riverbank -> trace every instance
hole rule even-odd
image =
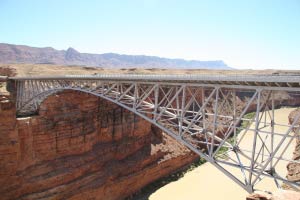
[[[187,172],[183,177],[176,181],[170,183],[160,188],[151,194],[146,197],[140,198],[138,200],[159,200],[164,199],[181,200],[186,199],[193,200],[197,200],[201,199],[205,200],[209,199],[214,200],[244,200],[248,193],[244,190],[209,163],[205,163],[191,171]],[[276,123],[284,124],[288,124],[288,114],[296,108],[282,108],[275,110]],[[271,180],[267,180],[260,183],[260,187],[266,189],[270,191],[274,191],[277,189],[274,184],[270,184]],[[286,174],[286,163],[282,163],[278,169],[278,174]],[[286,156],[292,157],[292,152],[293,152],[295,143],[292,143],[285,153]],[[275,126],[275,132],[285,132],[287,129],[287,127]],[[249,148],[250,143],[246,140],[241,145],[245,148]],[[244,137],[250,137],[250,133]]]

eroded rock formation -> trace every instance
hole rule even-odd
[[[249,200],[300,200],[300,194],[299,192],[291,191],[294,189],[284,184],[283,187],[284,188],[289,190],[280,190],[276,191],[271,195],[272,194],[262,193],[254,193],[249,195],[246,199]],[[290,162],[287,166],[287,178],[289,181],[298,182],[300,181],[300,164],[298,163]],[[296,143],[295,148],[293,154],[293,159],[296,160],[300,160],[300,141],[299,137],[296,137]],[[290,113],[289,116],[289,123],[292,124],[296,118],[300,111],[300,109],[298,108]],[[294,134],[299,134],[299,129],[295,127],[293,135]],[[298,119],[298,122],[296,122],[299,126],[300,122],[300,119]]]
[[[278,190],[272,194],[269,194],[265,192],[259,192],[251,194],[245,199],[247,200],[300,200],[300,193],[298,192],[293,191],[289,190],[280,190],[280,189]]]
[[[295,182],[299,182],[300,180],[300,164],[298,163],[289,163],[287,167],[288,172],[287,176],[288,180]],[[293,155],[293,159],[299,161],[300,159],[300,138],[298,137],[296,137],[296,144],[295,149]],[[300,111],[300,109],[296,109],[296,110],[290,113],[289,118],[289,123],[292,124],[296,118]],[[295,128],[293,131],[294,131],[294,134],[299,134],[299,128]],[[297,124],[300,125],[300,120],[299,118]]]
[[[109,200],[122,199],[138,190],[147,184],[176,170],[190,163],[196,159],[196,155],[149,123],[126,110],[100,98],[88,94],[71,91],[65,91],[49,97],[40,106],[39,115],[25,118],[16,119],[15,104],[6,98],[1,100],[0,106],[0,189],[1,199],[102,199]]]

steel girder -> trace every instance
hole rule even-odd
[[[265,189],[259,187],[259,183],[268,178],[273,179],[276,186],[281,188],[281,182],[294,188],[298,189],[300,183],[289,181],[284,174],[280,174],[277,168],[280,163],[286,164],[290,162],[298,163],[290,158],[290,154],[285,156],[286,150],[295,137],[299,137],[299,113],[291,124],[281,124],[277,123],[275,106],[279,104],[283,94],[287,96],[292,94],[295,98],[299,98],[300,88],[232,85],[161,82],[143,82],[139,80],[133,81],[102,80],[50,79],[21,79],[14,80],[16,89],[16,100],[17,114],[21,116],[37,113],[41,102],[50,95],[65,90],[72,90],[89,93],[113,102],[133,112],[161,129],[186,146],[216,167],[248,192],[252,192],[256,189]]]

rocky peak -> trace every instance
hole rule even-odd
[[[70,47],[71,48],[68,48],[65,54],[65,59],[68,60],[75,60],[80,58],[80,53],[76,50],[74,48]]]

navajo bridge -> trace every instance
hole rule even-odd
[[[299,161],[293,160],[291,155],[285,155],[287,149],[299,135],[299,128],[300,114],[294,117],[290,123],[283,124],[277,123],[276,108],[283,106],[290,106],[288,102],[292,98],[298,107],[300,103],[300,76],[284,75],[176,75],[138,75],[100,74],[98,75],[78,75],[31,77],[1,77],[2,81],[7,81],[8,88],[13,94],[16,100],[17,116],[24,116],[38,113],[39,105],[50,95],[66,90],[73,90],[88,93],[110,101],[132,112],[158,127],[163,131],[182,143],[225,174],[237,184],[249,192],[259,189],[260,183],[268,180],[280,188],[283,184],[298,190],[300,184],[287,179],[286,174],[280,174],[278,168],[282,163],[285,168],[288,163],[300,165]]]

